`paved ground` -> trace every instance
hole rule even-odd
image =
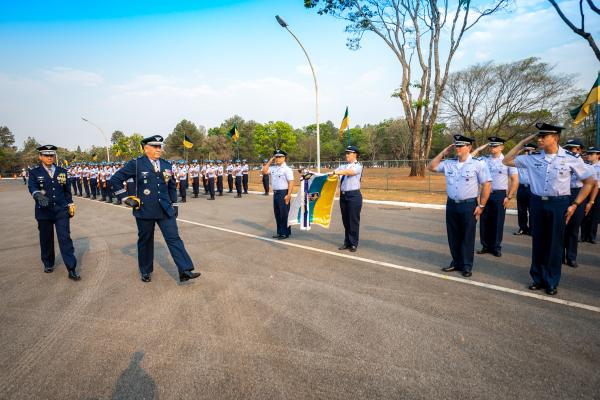
[[[181,208],[181,219],[206,226],[180,221],[181,235],[202,277],[188,284],[178,284],[176,268],[160,235],[156,239],[156,261],[152,284],[142,284],[137,274],[135,222],[127,209],[79,198],[71,229],[83,281],[70,282],[60,259],[54,274],[42,273],[32,199],[18,182],[0,182],[0,215],[3,222],[0,243],[0,399],[216,399],[221,398],[288,399],[353,399],[357,398],[410,399],[600,398],[600,245],[581,245],[580,269],[565,269],[558,297],[578,304],[559,304],[522,296],[528,282],[529,238],[512,236],[516,218],[508,216],[503,258],[477,256],[473,281],[510,289],[512,293],[422,274],[437,273],[448,261],[443,212],[369,205],[363,208],[359,259],[342,258],[336,249],[343,239],[337,203],[331,230],[315,227],[309,234],[293,228],[292,246],[254,237],[270,238],[274,225],[269,198],[252,194],[242,199],[225,197],[213,202],[193,198]],[[398,269],[393,266],[413,267],[414,271]],[[390,263],[380,266],[371,260]]]

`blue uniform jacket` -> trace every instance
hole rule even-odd
[[[61,167],[55,166],[54,176],[50,177],[48,173],[44,167],[40,165],[30,170],[28,182],[28,187],[29,191],[32,195],[37,192],[41,192],[48,198],[49,202],[48,206],[42,207],[35,200],[35,218],[38,220],[55,220],[69,217],[68,210],[68,205],[72,203],[72,199],[71,188],[67,179],[67,170]]]
[[[159,160],[160,166],[160,172],[154,172],[154,168],[150,160],[146,156],[142,156],[127,163],[111,177],[111,182],[116,182],[120,183],[126,181],[130,178],[133,178],[136,185],[136,194],[140,199],[141,205],[139,210],[133,210],[133,214],[136,218],[147,219],[161,219],[167,216],[172,218],[175,214],[172,204],[177,202],[177,198],[176,183],[172,171],[172,167],[170,163],[162,159]],[[120,199],[126,197],[126,189],[115,190],[115,195]],[[111,186],[116,187],[122,187],[122,185],[119,184]]]

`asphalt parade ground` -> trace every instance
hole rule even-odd
[[[364,204],[361,219],[361,239],[357,253],[337,251],[344,238],[338,203],[334,204],[333,221],[329,231],[317,226],[305,233],[293,226],[291,239],[280,241],[270,239],[275,229],[271,197],[252,194],[236,200],[230,193],[213,201],[190,198],[180,208],[179,231],[201,277],[180,285],[178,274],[158,229],[155,234],[155,265],[151,284],[140,282],[137,265],[135,220],[127,208],[76,197],[77,213],[70,226],[82,281],[70,281],[56,245],[57,265],[53,274],[43,274],[32,198],[20,181],[1,181],[0,194],[0,399],[503,399],[599,399],[600,390],[600,245],[580,244],[579,269],[565,268],[557,297],[527,291],[531,238],[511,235],[516,229],[516,216],[507,215],[502,258],[476,255],[472,278],[439,271],[450,262],[443,211]]]

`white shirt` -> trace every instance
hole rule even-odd
[[[521,168],[526,168],[529,173],[531,190],[534,195],[541,196],[559,196],[570,195],[570,188],[571,174],[575,173],[578,179],[582,180],[591,176],[591,172],[586,168],[582,159],[567,152],[563,148],[559,146],[558,153],[551,157],[542,150],[539,154],[533,154],[528,156],[522,155],[516,157],[514,162],[516,167]]]
[[[508,177],[518,175],[518,170],[514,167],[509,167],[503,164],[502,161],[505,155],[501,154],[496,159],[491,156],[487,156],[482,159],[486,164],[489,170],[492,179],[491,188],[493,190],[508,190]]]
[[[269,167],[269,174],[271,175],[272,187],[273,190],[288,190],[289,182],[294,180],[293,171],[285,162],[280,165],[272,166]]]
[[[479,185],[491,181],[489,170],[486,164],[477,159],[475,160],[470,154],[463,164],[462,168],[458,169],[458,159],[447,159],[440,162],[436,169],[437,172],[444,172],[446,180],[446,189],[449,198],[453,200],[463,200],[475,198],[478,196]]]
[[[359,162],[352,162],[354,163],[342,164],[340,167],[336,168],[336,171],[350,169],[354,171],[356,175],[344,175],[340,176],[340,191],[344,192],[349,191],[360,190],[361,179],[363,167]]]

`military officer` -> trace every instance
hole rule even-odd
[[[209,164],[206,170],[206,174],[208,182],[208,188],[210,196],[206,199],[208,200],[215,200],[215,187],[216,167],[214,166],[214,162],[213,160],[209,160]]]
[[[357,147],[353,146],[348,146],[345,150],[346,163],[334,170],[333,174],[340,176],[340,206],[345,233],[344,242],[338,250],[343,250],[347,249],[351,252],[356,252],[359,240],[360,216],[362,205],[362,196],[360,189],[363,168],[357,159],[360,153]]]
[[[446,207],[446,221],[448,241],[452,259],[451,264],[447,267],[442,268],[442,271],[448,272],[456,270],[461,272],[464,277],[470,277],[472,273],[474,254],[475,233],[477,221],[485,208],[488,201],[491,188],[491,178],[487,165],[480,160],[472,157],[470,153],[474,139],[458,134],[454,136],[454,142],[443,150],[430,162],[429,169],[433,172],[443,172],[446,180],[446,188],[448,196]],[[457,158],[443,160],[453,147]],[[482,189],[478,200],[478,193],[480,185]]]
[[[480,158],[486,165],[492,178],[490,195],[486,207],[481,215],[480,222],[480,239],[482,247],[476,254],[484,254],[489,253],[497,257],[501,257],[501,249],[506,211],[509,202],[517,192],[518,186],[518,170],[513,167],[508,167],[501,163],[504,157],[503,152],[505,140],[502,138],[494,136],[495,137],[488,137],[488,143],[478,148],[471,153],[472,157],[476,157],[480,151],[487,147],[491,155]]]
[[[591,195],[585,210],[585,216],[581,226],[581,241],[596,244],[597,228],[600,221],[600,203],[598,200],[598,189],[600,186],[600,147],[589,147],[586,151],[586,157],[587,161],[594,171],[597,184]]]
[[[86,198],[90,198],[90,194],[89,177],[88,178],[89,174],[90,163],[86,163],[88,164],[84,164],[84,166],[82,170],[82,177],[83,187],[85,192],[85,196]]]
[[[75,281],[82,279],[76,270],[77,262],[74,252],[74,248],[70,233],[70,219],[74,216],[75,206],[72,200],[71,189],[67,183],[67,170],[55,165],[57,147],[52,145],[45,145],[37,148],[39,153],[40,165],[31,170],[28,181],[28,189],[35,201],[35,217],[38,223],[39,236],[41,252],[41,259],[44,266],[44,272],[49,273],[53,272],[55,260],[54,243],[54,230],[56,230],[61,255],[68,271],[68,278]]]
[[[22,168],[21,175],[23,182],[24,185],[27,185],[27,182],[28,174],[25,168]]]
[[[267,174],[262,174],[262,169],[261,172],[262,182],[264,190],[264,195],[267,196],[269,195],[269,175]],[[263,168],[268,163],[268,159],[264,159],[263,162]]]
[[[198,198],[199,194],[200,168],[196,159],[194,159],[193,161],[192,159],[192,164],[190,167],[190,175],[192,179],[192,183],[194,198]]]
[[[201,170],[201,175],[204,191],[204,195],[208,195],[209,194],[208,185],[208,180],[207,173],[206,173],[209,166],[208,160],[203,160],[203,164]]]
[[[262,175],[271,175],[274,196],[273,203],[277,232],[273,237],[282,240],[288,238],[291,234],[291,228],[288,223],[288,217],[291,197],[294,185],[294,178],[292,169],[286,163],[287,153],[280,149],[274,151],[273,156],[262,168]],[[273,161],[275,161],[275,165],[272,166]]]
[[[236,164],[233,170],[233,174],[235,175],[235,186],[237,194],[234,198],[241,198],[242,196],[242,175],[243,177],[242,167],[238,158],[237,160],[235,160]]]
[[[249,167],[246,159],[242,159],[242,182],[243,190],[244,194],[248,194],[248,181]]]
[[[223,196],[223,183],[224,169],[221,160],[217,160],[217,165],[216,169],[217,177],[217,190],[219,194],[217,195],[222,196]]]
[[[188,184],[188,170],[183,159],[179,161],[177,176],[179,181],[179,194],[182,199],[181,201],[185,203],[186,201],[186,196]]]
[[[106,183],[105,185],[106,191],[106,200],[109,204],[113,202],[113,190],[115,190],[117,190],[121,188],[117,188],[120,183],[119,181],[114,189],[112,187],[112,185],[111,178],[113,174],[113,166],[111,163],[107,163],[106,167],[105,168],[105,173],[104,175]]]
[[[145,155],[130,161],[122,168],[113,175],[113,180],[120,182],[133,178],[136,185],[136,195],[128,197],[123,203],[133,208],[133,214],[136,219],[138,230],[138,262],[142,282],[150,282],[153,268],[154,234],[155,225],[158,225],[179,272],[180,282],[196,278],[201,274],[193,272],[194,265],[179,235],[176,220],[178,214],[177,193],[175,180],[170,163],[160,158],[162,152],[163,138],[159,135],[144,138],[142,142]],[[121,189],[114,193],[121,198],[125,197],[126,189]]]
[[[76,189],[73,194],[81,197],[82,195],[82,172],[83,170],[80,164],[75,169],[75,178]]]
[[[536,124],[538,132],[517,144],[504,158],[503,164],[528,169],[531,186],[532,240],[532,259],[530,273],[533,281],[529,286],[530,290],[545,289],[547,294],[555,296],[560,280],[564,246],[564,235],[566,225],[578,207],[589,194],[592,188],[593,178],[581,158],[559,146],[560,135],[563,128],[541,122]],[[536,137],[540,150],[539,154],[527,156],[518,154],[526,143]],[[572,172],[584,183],[574,201],[570,200],[570,183]]]
[[[529,174],[526,168],[517,168],[518,174],[519,186],[517,192],[517,208],[519,231],[512,233],[515,235],[530,235],[531,230],[530,195],[531,197]],[[534,143],[528,143],[524,145],[523,154],[528,155],[535,151],[537,147]]]
[[[98,178],[99,170],[96,164],[92,162],[92,167],[89,172],[89,176],[90,188],[92,199],[97,199],[98,183]]]
[[[234,169],[233,160],[229,160],[226,168],[228,187],[228,193],[232,193],[233,187],[233,171]]]

